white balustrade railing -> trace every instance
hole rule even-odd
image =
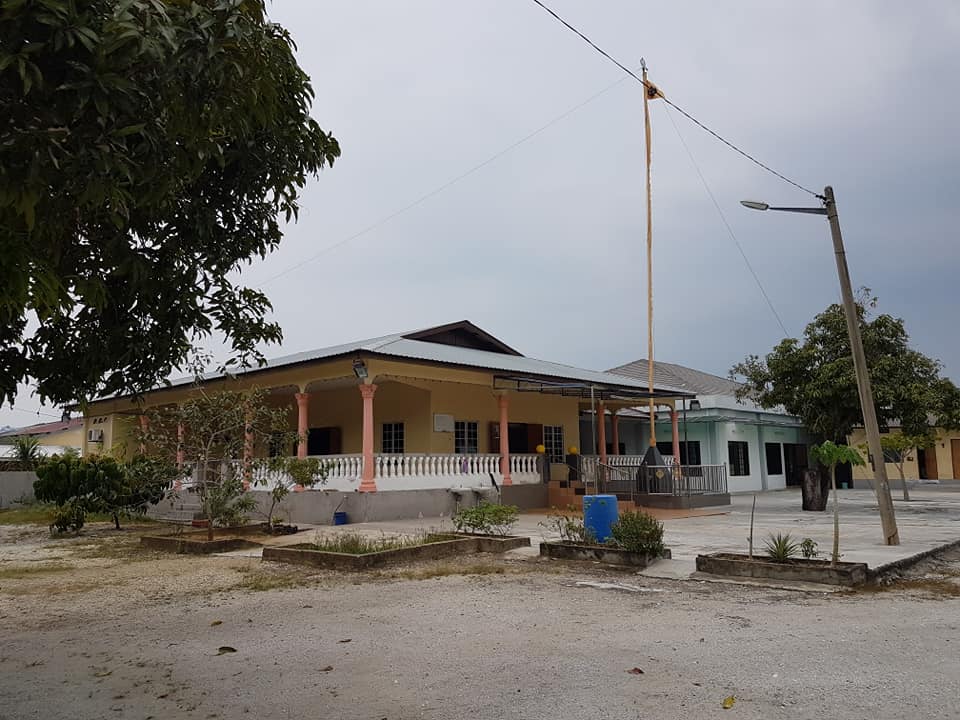
[[[608,455],[606,464],[612,467],[637,467],[641,465],[644,459],[645,455]],[[668,467],[673,465],[675,457],[671,455],[662,455],[663,464]]]
[[[499,454],[412,454],[375,454],[374,459],[374,480],[379,489],[409,489],[451,487],[491,487],[491,475],[497,484],[503,482]],[[326,481],[315,486],[317,490],[356,490],[363,472],[363,457],[359,454],[310,456],[326,464]],[[540,481],[539,456],[530,454],[510,455],[510,472],[514,483],[534,483]],[[267,489],[274,486],[279,479],[291,486],[294,481],[284,472],[270,469],[261,458],[251,464],[249,478],[253,489]],[[243,461],[235,460],[228,462],[238,476],[243,473]]]

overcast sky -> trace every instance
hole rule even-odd
[[[529,0],[350,2],[273,1],[270,16],[291,30],[316,92],[313,116],[341,142],[342,158],[304,190],[300,221],[289,228],[279,252],[243,271],[247,283],[265,285],[285,334],[284,346],[267,350],[276,355],[467,318],[527,355],[600,370],[646,356],[642,93],[637,85]],[[551,0],[553,8],[629,67],[646,58],[652,79],[672,101],[775,169],[815,190],[834,185],[854,284],[872,287],[883,311],[905,318],[914,346],[945,363],[947,374],[960,381],[959,142],[960,4],[952,2],[580,2]],[[745,197],[782,205],[809,205],[816,200],[749,163],[660,102],[652,103],[656,357],[722,375],[748,353],[764,354],[784,335],[677,136],[672,117],[790,335],[799,335],[810,318],[840,296],[827,224],[816,216],[750,212],[738,204]],[[478,170],[401,214],[389,217],[593,97],[598,96]],[[36,401],[22,394],[15,410],[0,410],[0,425],[36,423]]]

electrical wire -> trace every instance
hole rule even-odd
[[[658,88],[643,79],[612,56],[591,40],[582,32],[568,22],[540,0],[531,0],[537,5],[578,36],[600,54],[642,85],[648,90],[653,90],[657,93],[657,97],[676,110],[689,120],[721,142],[751,162],[791,185],[818,198],[823,199],[822,195],[800,184],[768,166],[716,132],[689,113],[664,96]]]
[[[8,410],[39,416],[45,416],[59,419],[62,415],[57,415],[41,411],[42,410],[28,410],[14,406],[9,406]],[[1,411],[4,408],[0,408]]]
[[[742,258],[767,304],[784,334],[784,338],[790,336],[782,320],[758,275],[747,257],[746,253],[729,223],[697,162],[694,157],[670,111],[668,106],[665,112],[671,123],[694,168],[719,215],[721,220]]]
[[[278,279],[318,259],[327,253],[367,234],[414,208],[497,160],[516,148],[532,139],[555,124],[565,119],[582,108],[623,83],[627,78],[623,77],[616,81],[527,134],[491,156],[402,207],[354,233],[322,249],[313,255],[283,270],[256,285],[260,289]]]

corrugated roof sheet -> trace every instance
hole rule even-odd
[[[0,437],[7,437],[44,435],[75,428],[83,424],[83,418],[78,417],[65,421],[57,421],[37,424],[19,428],[12,428],[0,432]]]
[[[742,385],[734,381],[684,366],[654,360],[654,380],[656,386],[665,385],[699,395],[725,395],[733,397]],[[641,359],[609,370],[607,372],[632,378],[646,379],[648,375],[648,364],[646,359]]]
[[[641,380],[622,374],[589,370],[527,357],[407,338],[411,334],[425,332],[418,330],[389,335],[287,355],[268,360],[265,366],[235,373],[242,374],[355,354],[366,353],[401,359],[423,361],[522,375],[557,379],[606,386],[643,390],[647,389],[646,374]],[[671,384],[658,382],[654,386],[660,391],[684,393],[684,389]],[[182,378],[171,382],[174,386],[192,383],[193,378]],[[204,376],[208,381],[222,376],[218,372]]]

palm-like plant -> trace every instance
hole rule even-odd
[[[24,435],[15,437],[13,443],[14,453],[13,458],[23,466],[31,468],[35,466],[41,458],[40,444],[39,439],[33,436]]]

